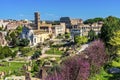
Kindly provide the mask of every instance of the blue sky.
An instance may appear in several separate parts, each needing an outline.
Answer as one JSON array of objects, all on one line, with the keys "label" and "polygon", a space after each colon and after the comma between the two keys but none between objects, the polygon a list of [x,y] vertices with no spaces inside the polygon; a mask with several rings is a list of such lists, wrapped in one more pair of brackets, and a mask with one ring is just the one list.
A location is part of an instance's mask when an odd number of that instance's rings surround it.
[{"label": "blue sky", "polygon": [[34,12],[39,11],[41,15],[41,19],[44,20],[57,20],[61,17],[64,16],[68,16],[72,18],[82,18],[83,20],[96,17],[106,17],[110,15],[118,17],[120,17],[120,0],[0,0],[0,19],[34,19]]}]

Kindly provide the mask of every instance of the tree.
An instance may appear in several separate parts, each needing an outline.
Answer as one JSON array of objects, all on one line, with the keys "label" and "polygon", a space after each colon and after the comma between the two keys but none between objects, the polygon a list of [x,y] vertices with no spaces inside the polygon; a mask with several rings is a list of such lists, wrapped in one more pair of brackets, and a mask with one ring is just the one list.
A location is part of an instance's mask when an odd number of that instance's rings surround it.
[{"label": "tree", "polygon": [[68,39],[70,38],[70,33],[65,33],[65,38]]},{"label": "tree", "polygon": [[0,26],[0,31],[3,31],[4,30],[4,26],[2,26],[4,25]]},{"label": "tree", "polygon": [[92,42],[90,46],[85,50],[85,54],[88,56],[88,60],[90,64],[91,68],[91,76],[93,76],[98,73],[99,73],[100,70],[103,65],[107,62],[107,58],[108,58],[105,50],[105,46],[103,42],[101,40],[97,40],[93,42]]},{"label": "tree", "polygon": [[95,40],[96,36],[97,36],[94,30],[91,29],[88,33],[89,41],[91,41]]},{"label": "tree", "polygon": [[104,19],[100,17],[96,18],[90,19],[88,19],[84,21],[84,24],[91,24],[102,21],[103,23],[104,21]]},{"label": "tree", "polygon": [[84,36],[75,36],[74,40],[76,44],[77,43],[79,45],[84,44],[89,40]]},{"label": "tree", "polygon": [[16,46],[19,46],[20,44],[20,39],[18,38],[16,38],[15,41],[14,41]]},{"label": "tree", "polygon": [[94,19],[86,19],[88,20],[84,21],[84,24],[90,24],[94,23],[93,20]]},{"label": "tree", "polygon": [[20,34],[22,31],[22,26],[18,26],[16,30],[12,31],[8,31],[7,36],[5,38],[10,44],[11,46],[15,47],[19,45],[20,37],[19,39]]},{"label": "tree", "polygon": [[55,68],[55,71],[51,74],[53,75],[48,75],[47,79],[44,80],[88,80],[89,75],[90,67],[88,60],[86,59],[84,55],[80,55],[82,56],[78,56],[70,57],[66,58],[61,64],[61,68],[59,67]]},{"label": "tree", "polygon": [[54,21],[53,23],[52,21],[52,25],[60,25],[60,21]]},{"label": "tree", "polygon": [[85,55],[79,55],[82,57],[77,56],[75,57],[69,58],[63,62],[63,64],[62,71],[63,71],[62,75],[64,79],[62,80],[87,80],[89,76],[90,72],[89,74],[90,70],[90,65],[88,61],[85,57]]},{"label": "tree", "polygon": [[7,46],[6,46],[4,47],[3,47],[2,51],[2,55],[3,53],[5,57],[8,57],[12,55],[12,53],[11,49]]},{"label": "tree", "polygon": [[12,39],[16,38],[16,33],[14,31],[10,33],[10,36]]},{"label": "tree", "polygon": [[16,57],[18,51],[14,51],[11,55],[12,58]]},{"label": "tree", "polygon": [[17,35],[15,31],[11,32],[10,32],[6,35],[9,36],[5,38],[9,40],[10,40],[10,44],[14,47],[17,46],[16,43],[17,39]]},{"label": "tree", "polygon": [[32,73],[40,71],[39,70],[39,65],[35,62],[33,62],[32,65]]},{"label": "tree", "polygon": [[113,35],[113,32],[117,32],[115,31],[120,30],[120,19],[112,16],[110,16],[106,18],[102,28],[101,27],[101,32],[100,36],[103,41],[104,41],[106,45],[109,45],[109,43],[108,43],[110,39]]},{"label": "tree", "polygon": [[19,46],[20,44],[20,40],[17,38],[13,38],[11,43],[13,47]]},{"label": "tree", "polygon": [[23,26],[22,28],[22,26],[18,26],[16,29],[16,30],[18,34],[19,35],[22,31]]},{"label": "tree", "polygon": [[113,36],[111,37],[109,42],[108,43],[114,47],[115,47],[115,52],[118,54],[120,54],[120,30],[119,30],[115,32],[113,32]]},{"label": "tree", "polygon": [[1,59],[5,58],[4,54],[2,52],[2,46],[0,44],[0,59]]},{"label": "tree", "polygon": [[30,41],[27,39],[21,39],[19,43],[19,46],[28,46]]}]

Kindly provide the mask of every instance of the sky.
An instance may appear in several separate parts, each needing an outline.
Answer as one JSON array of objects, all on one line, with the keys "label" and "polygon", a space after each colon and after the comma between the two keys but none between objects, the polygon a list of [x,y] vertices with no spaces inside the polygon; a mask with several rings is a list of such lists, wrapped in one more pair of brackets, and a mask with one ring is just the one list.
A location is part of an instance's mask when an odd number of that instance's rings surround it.
[{"label": "sky", "polygon": [[40,12],[40,16],[41,20],[59,20],[60,17],[67,17],[67,16],[71,18],[80,18],[84,20],[91,18],[99,17],[103,17],[104,18],[108,16],[113,16],[120,17],[120,0],[0,0],[0,19],[14,19],[19,20],[23,19],[34,20],[34,12]]}]

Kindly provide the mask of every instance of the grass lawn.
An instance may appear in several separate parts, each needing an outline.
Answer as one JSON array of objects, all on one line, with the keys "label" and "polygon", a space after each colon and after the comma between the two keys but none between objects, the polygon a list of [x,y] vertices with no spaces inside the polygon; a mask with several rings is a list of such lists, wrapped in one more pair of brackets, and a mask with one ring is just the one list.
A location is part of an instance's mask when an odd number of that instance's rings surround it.
[{"label": "grass lawn", "polygon": [[0,66],[0,72],[4,72],[8,73],[9,71],[14,72],[12,71],[16,71],[21,68],[22,68],[22,66],[26,63],[22,62],[24,63],[20,62],[9,62],[11,63],[5,62],[1,62],[0,64],[3,64],[5,66]]},{"label": "grass lawn", "polygon": [[46,51],[46,54],[50,54],[57,55],[62,55],[63,53],[63,51],[59,51],[59,50],[55,48],[51,48],[50,50]]},{"label": "grass lawn", "polygon": [[35,50],[32,48],[28,47],[24,47],[20,49],[20,50],[22,54],[22,55],[27,56],[32,56],[34,54]]},{"label": "grass lawn", "polygon": [[31,51],[25,54],[25,56],[32,56],[33,55],[35,51],[33,50],[31,50]]},{"label": "grass lawn", "polygon": [[19,47],[14,47],[16,48],[10,48],[13,52],[16,51],[20,50],[19,49]]}]

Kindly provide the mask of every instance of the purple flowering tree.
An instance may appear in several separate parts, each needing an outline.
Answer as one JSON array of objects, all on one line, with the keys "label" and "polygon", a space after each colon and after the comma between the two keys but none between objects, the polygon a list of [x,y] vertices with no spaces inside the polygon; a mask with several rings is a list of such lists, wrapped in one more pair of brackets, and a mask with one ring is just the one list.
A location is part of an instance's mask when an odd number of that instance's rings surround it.
[{"label": "purple flowering tree", "polygon": [[76,56],[74,57],[70,57],[63,61],[62,65],[61,66],[61,72],[60,73],[54,72],[54,74],[49,76],[48,76],[46,80],[88,80],[89,75],[90,73],[89,74],[90,68],[90,66],[88,60],[82,57]]},{"label": "purple flowering tree", "polygon": [[89,62],[91,66],[91,76],[93,73],[93,75],[99,72],[99,71],[102,65],[103,66],[106,62],[108,57],[107,56],[105,49],[104,43],[100,40],[95,40],[97,41],[92,42],[90,46],[85,50],[85,52],[88,57]]}]

